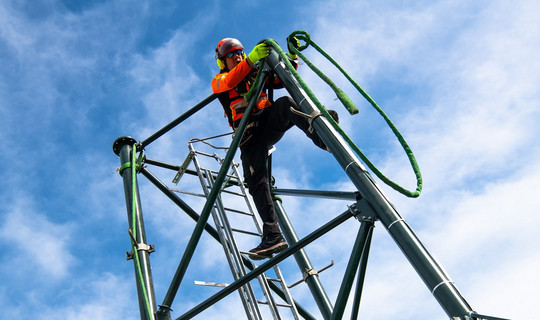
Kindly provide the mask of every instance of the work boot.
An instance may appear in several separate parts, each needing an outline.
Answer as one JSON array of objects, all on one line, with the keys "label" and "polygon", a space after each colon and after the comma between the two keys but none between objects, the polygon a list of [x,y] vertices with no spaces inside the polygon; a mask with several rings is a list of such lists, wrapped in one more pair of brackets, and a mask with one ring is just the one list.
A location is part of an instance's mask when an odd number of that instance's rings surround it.
[{"label": "work boot", "polygon": [[331,109],[327,110],[328,112],[336,123],[339,123],[339,118],[338,113],[334,110]]},{"label": "work boot", "polygon": [[264,236],[263,237],[262,242],[256,247],[249,251],[249,257],[254,260],[261,260],[267,258],[271,258],[272,254],[280,252],[288,248],[288,245],[281,233],[276,233]]}]

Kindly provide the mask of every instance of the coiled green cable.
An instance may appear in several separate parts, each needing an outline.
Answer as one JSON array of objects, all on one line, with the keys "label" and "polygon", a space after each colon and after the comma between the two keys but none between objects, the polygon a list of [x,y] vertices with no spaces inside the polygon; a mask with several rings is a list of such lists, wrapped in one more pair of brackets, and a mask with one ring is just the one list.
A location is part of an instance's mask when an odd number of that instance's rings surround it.
[{"label": "coiled green cable", "polygon": [[[285,53],[274,40],[265,40],[265,43],[273,47],[280,56],[289,70],[320,111],[340,134],[348,144],[375,174],[378,177],[385,183],[397,191],[409,197],[418,197],[422,189],[422,179],[420,170],[415,157],[412,151],[396,127],[385,113],[369,95],[347,74],[343,68],[316,44],[310,38],[309,34],[305,31],[295,31],[288,36],[288,46],[297,55],[322,79],[331,87],[350,114],[355,114],[359,111],[349,97],[323,73],[312,64],[301,52],[310,45],[312,46],[334,65],[378,112],[384,119],[402,146],[407,156],[415,174],[417,186],[415,191],[410,191],[392,181],[379,171],[375,166],[363,153],[332,118],[322,104],[321,104],[290,62]],[[296,49],[292,42],[293,37],[306,43]]]}]

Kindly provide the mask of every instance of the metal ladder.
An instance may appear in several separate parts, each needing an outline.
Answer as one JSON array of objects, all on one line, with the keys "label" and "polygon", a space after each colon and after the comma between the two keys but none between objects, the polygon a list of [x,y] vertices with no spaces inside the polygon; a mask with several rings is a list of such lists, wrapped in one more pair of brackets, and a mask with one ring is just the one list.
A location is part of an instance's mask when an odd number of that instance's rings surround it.
[{"label": "metal ladder", "polygon": [[[233,161],[226,179],[211,212],[225,255],[235,281],[247,273],[245,261],[249,259],[247,252],[239,249],[237,238],[241,236],[254,237],[259,241],[262,235],[262,226],[255,213],[254,206],[241,177],[239,169],[239,163]],[[258,305],[267,305],[273,319],[291,319],[290,315],[284,316],[280,315],[281,309],[287,309],[294,319],[301,319],[278,265],[274,265],[273,270],[275,275],[272,277],[264,273],[257,277],[256,281],[249,282],[238,290],[240,297],[248,319],[263,320],[263,315]],[[214,159],[215,166],[221,166],[224,159],[214,152],[213,154],[195,150],[195,143],[202,142],[214,149],[221,149],[226,150],[228,148],[216,147],[204,141],[208,139],[193,139],[188,142],[189,153],[172,182],[178,183],[183,174],[192,163],[200,181],[205,197],[208,197],[215,183],[215,179],[219,170],[204,168],[201,160],[205,160],[205,165],[208,164],[208,159]],[[280,287],[285,299],[273,296],[270,286],[271,281]],[[265,300],[257,299],[255,290],[253,286],[257,282]],[[223,284],[210,282],[196,282],[196,284],[215,286],[227,286]],[[241,205],[244,208],[238,209]],[[280,299],[279,303],[276,298]]]}]

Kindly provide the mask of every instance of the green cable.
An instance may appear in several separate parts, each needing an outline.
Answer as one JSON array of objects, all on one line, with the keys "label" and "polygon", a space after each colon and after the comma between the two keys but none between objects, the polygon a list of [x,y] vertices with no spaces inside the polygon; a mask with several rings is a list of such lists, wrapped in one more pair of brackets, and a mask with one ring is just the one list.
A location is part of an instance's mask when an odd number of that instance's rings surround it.
[{"label": "green cable", "polygon": [[[136,180],[136,173],[140,165],[140,161],[142,161],[142,151],[137,162],[136,159],[136,154],[137,146],[138,145],[134,144],[132,150],[132,156],[131,163],[133,163],[132,171],[132,230],[133,236],[136,240],[136,232],[137,228],[136,221],[136,195],[135,191],[137,187]],[[145,303],[145,307],[148,314],[148,319],[154,319],[153,315],[151,310],[145,283],[143,278],[142,273],[140,262],[138,254],[138,243],[132,243],[133,257],[135,261],[137,271],[137,275],[141,284],[142,289]]]},{"label": "green cable", "polygon": [[260,82],[263,81],[262,77],[261,77],[265,62],[264,60],[260,60],[259,67],[255,80],[253,84],[245,95],[244,97],[245,101],[249,102],[252,97],[255,93],[255,88],[257,88],[258,87]]},{"label": "green cable", "polygon": [[118,171],[120,175],[121,177],[122,175],[124,170],[127,168],[131,167],[131,162],[127,162],[122,165],[121,166],[118,170]]},{"label": "green cable", "polygon": [[274,40],[266,40],[265,43],[273,47],[279,55],[300,85],[321,112],[349,145],[374,173],[385,183],[397,191],[409,197],[418,197],[422,189],[422,180],[421,173],[413,153],[404,139],[395,126],[384,112],[368,94],[326,53],[310,39],[309,34],[304,31],[295,31],[289,35],[288,39],[295,37],[299,40],[304,40],[306,44],[296,49],[289,40],[288,46],[322,79],[333,89],[339,99],[351,114],[358,113],[358,110],[347,95],[339,88],[325,75],[318,69],[300,52],[311,45],[340,70],[340,71],[378,112],[382,116],[397,138],[407,155],[416,177],[417,183],[417,189],[413,192],[405,189],[382,174],[345,133],[329,114],[325,107],[321,104],[293,66],[283,51]]}]

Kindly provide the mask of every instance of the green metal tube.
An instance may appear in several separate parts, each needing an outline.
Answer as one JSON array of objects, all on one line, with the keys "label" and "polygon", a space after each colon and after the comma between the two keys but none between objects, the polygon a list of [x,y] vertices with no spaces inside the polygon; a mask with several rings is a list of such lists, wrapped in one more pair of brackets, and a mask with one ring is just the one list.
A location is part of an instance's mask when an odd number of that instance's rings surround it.
[{"label": "green metal tube", "polygon": [[151,143],[163,135],[182,122],[200,110],[211,102],[217,98],[218,94],[213,94],[208,97],[183,114],[161,129],[156,132],[151,136],[139,144],[139,149],[143,149]]},{"label": "green metal tube", "polygon": [[[199,219],[188,243],[176,272],[162,304],[161,309],[170,308],[176,294],[198,243],[220,190],[232,161],[237,150],[241,139],[249,120],[249,116],[254,108],[256,103],[257,99],[251,99],[249,104],[239,125],[234,138],[227,153],[217,177],[214,186],[211,191],[203,208]],[[260,94],[264,85],[264,81],[261,81],[259,87],[255,90],[257,98]],[[268,69],[262,70],[264,79],[265,79],[268,73]]]},{"label": "green metal tube", "polygon": [[[333,307],[320,281],[318,274],[308,276],[305,280],[324,319],[329,319],[332,313]],[[278,216],[278,220],[284,235],[290,245],[296,244],[299,240],[297,235],[280,201],[278,200],[274,200],[274,205]],[[296,261],[301,272],[303,273],[309,270],[313,270],[314,268],[304,249],[300,249],[294,255]]]},{"label": "green metal tube", "polygon": [[331,319],[333,320],[338,319],[342,319],[350,292],[354,281],[359,264],[361,258],[373,223],[369,222],[362,222],[354,245],[352,251],[342,282],[336,301]]},{"label": "green metal tube", "polygon": [[330,191],[309,190],[287,189],[281,189],[277,188],[272,190],[272,193],[276,195],[295,196],[308,197],[325,198],[329,199],[346,200],[353,200],[357,199],[357,194],[354,192]]},{"label": "green metal tube", "polygon": [[[463,320],[469,317],[473,311],[471,307],[461,295],[446,273],[424,246],[376,184],[349,146],[324,117],[317,117],[312,121],[312,126],[337,160],[362,196],[375,210],[376,214],[430,291],[450,318]],[[319,109],[300,86],[297,81],[279,60],[278,54],[272,51],[267,60],[291,96],[296,102],[304,114],[311,114]]]},{"label": "green metal tube", "polygon": [[[121,171],[125,192],[128,221],[132,235],[137,243],[137,250],[133,250],[133,259],[141,319],[144,320],[153,320],[156,309],[156,302],[153,284],[149,255],[149,250],[145,250],[147,247],[144,224],[137,181],[133,179],[134,164],[132,160],[133,147],[136,143],[135,139],[128,137],[120,137],[113,143],[113,150],[120,158],[121,168],[125,168]],[[134,233],[131,230],[132,225],[136,225],[136,229]]]},{"label": "green metal tube", "polygon": [[365,223],[370,223],[368,237],[364,246],[360,263],[357,279],[357,284],[354,297],[351,316],[351,320],[356,320],[358,317],[358,315],[365,276],[367,268],[367,264],[369,255],[370,248],[374,225],[372,222],[369,221]]},{"label": "green metal tube", "polygon": [[310,234],[300,240],[264,263],[249,273],[235,281],[225,288],[220,291],[197,306],[180,316],[175,320],[186,320],[192,318],[218,301],[224,298],[228,295],[274,266],[289,257],[302,248],[314,241],[339,225],[353,216],[353,214],[349,209]]}]

